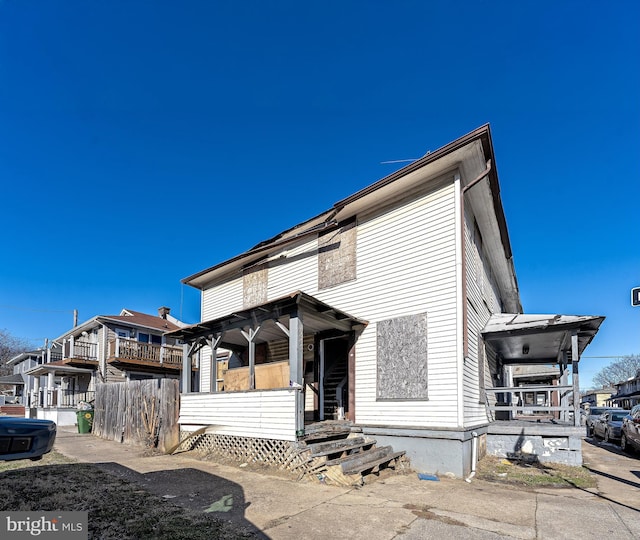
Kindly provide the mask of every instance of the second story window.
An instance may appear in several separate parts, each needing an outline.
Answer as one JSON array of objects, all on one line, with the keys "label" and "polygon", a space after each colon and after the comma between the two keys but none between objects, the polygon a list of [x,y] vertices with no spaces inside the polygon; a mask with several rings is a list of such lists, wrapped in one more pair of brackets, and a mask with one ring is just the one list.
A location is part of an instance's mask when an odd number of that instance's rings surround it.
[{"label": "second story window", "polygon": [[150,334],[139,332],[138,335],[138,341],[142,343],[148,343],[160,345],[162,342],[162,336]]}]

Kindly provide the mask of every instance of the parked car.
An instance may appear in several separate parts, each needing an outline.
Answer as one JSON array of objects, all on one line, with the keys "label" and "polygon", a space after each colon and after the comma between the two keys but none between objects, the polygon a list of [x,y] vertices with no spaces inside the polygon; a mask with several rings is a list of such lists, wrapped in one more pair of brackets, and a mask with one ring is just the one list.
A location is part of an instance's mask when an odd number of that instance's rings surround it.
[{"label": "parked car", "polygon": [[620,443],[623,451],[629,451],[634,449],[640,451],[640,404],[634,406],[631,410],[628,416],[625,417],[623,421],[621,439]]},{"label": "parked car", "polygon": [[588,411],[586,415],[585,422],[587,432],[587,436],[592,436],[593,432],[593,423],[604,413],[611,409],[607,407],[591,407]]},{"label": "parked car", "polygon": [[630,412],[629,410],[617,409],[611,409],[600,415],[593,424],[593,435],[596,437],[601,437],[606,442],[621,439],[621,431],[623,420]]},{"label": "parked car", "polygon": [[39,460],[45,454],[52,450],[56,435],[56,426],[55,421],[12,417],[0,417],[0,460],[6,461],[24,459]]}]

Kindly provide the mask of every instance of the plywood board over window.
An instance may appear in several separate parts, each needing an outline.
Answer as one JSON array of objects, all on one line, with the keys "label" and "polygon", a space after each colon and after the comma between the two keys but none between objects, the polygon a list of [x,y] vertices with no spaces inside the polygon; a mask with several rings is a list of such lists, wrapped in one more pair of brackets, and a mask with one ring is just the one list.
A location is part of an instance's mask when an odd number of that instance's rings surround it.
[{"label": "plywood board over window", "polygon": [[377,400],[426,400],[428,395],[427,336],[427,313],[405,316],[383,321],[377,322]]},{"label": "plywood board over window", "polygon": [[268,299],[267,293],[268,281],[268,269],[266,265],[261,266],[253,266],[249,268],[245,268],[243,272],[243,308],[248,308],[265,303]]},{"label": "plywood board over window", "polygon": [[347,282],[356,280],[356,247],[357,229],[355,220],[351,220],[342,224],[336,229],[323,234],[319,237],[318,268],[318,289],[324,289]]}]

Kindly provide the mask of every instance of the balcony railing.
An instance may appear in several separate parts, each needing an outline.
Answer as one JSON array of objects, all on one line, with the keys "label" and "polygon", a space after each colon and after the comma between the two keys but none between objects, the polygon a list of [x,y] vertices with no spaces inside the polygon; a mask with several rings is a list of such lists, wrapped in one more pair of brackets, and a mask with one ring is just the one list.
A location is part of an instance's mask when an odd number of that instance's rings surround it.
[{"label": "balcony railing", "polygon": [[130,360],[172,365],[173,366],[181,366],[183,358],[182,348],[177,346],[161,345],[140,342],[135,340],[124,338],[117,338],[109,342],[108,347],[108,359]]},{"label": "balcony railing", "polygon": [[77,341],[70,341],[72,340],[64,342],[64,353],[63,355],[65,359],[78,359],[96,361],[98,360],[98,344],[89,342]]}]

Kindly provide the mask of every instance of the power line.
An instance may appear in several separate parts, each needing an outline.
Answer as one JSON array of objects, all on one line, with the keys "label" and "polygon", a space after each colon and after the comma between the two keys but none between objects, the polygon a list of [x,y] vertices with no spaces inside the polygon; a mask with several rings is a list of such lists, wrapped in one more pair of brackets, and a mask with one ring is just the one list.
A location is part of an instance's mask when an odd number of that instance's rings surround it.
[{"label": "power line", "polygon": [[607,358],[622,358],[630,356],[634,356],[636,355],[625,354],[627,355],[608,356],[581,356],[581,358],[598,358],[602,359]]},{"label": "power line", "polygon": [[58,310],[38,308],[33,308],[17,306],[4,305],[0,305],[0,309],[9,309],[23,311],[41,312],[58,313],[74,313],[74,310]]}]

